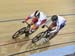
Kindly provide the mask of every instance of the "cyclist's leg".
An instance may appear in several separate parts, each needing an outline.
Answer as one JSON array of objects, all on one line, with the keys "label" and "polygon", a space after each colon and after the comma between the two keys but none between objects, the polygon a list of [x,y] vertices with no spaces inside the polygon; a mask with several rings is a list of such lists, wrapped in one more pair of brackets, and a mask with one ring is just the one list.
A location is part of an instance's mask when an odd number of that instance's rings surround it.
[{"label": "cyclist's leg", "polygon": [[49,35],[49,40],[50,40],[55,37],[58,33],[59,32],[54,32],[56,33],[51,33],[50,37]]},{"label": "cyclist's leg", "polygon": [[37,28],[35,24],[37,23],[38,19],[37,18],[33,18],[31,23],[31,27],[29,31],[29,33],[30,33],[34,32]]},{"label": "cyclist's leg", "polygon": [[45,42],[47,42],[53,38],[58,34],[58,32],[52,33],[50,33],[50,30],[46,30],[47,32],[46,36],[44,38]]},{"label": "cyclist's leg", "polygon": [[33,18],[31,24],[36,24],[38,22],[38,18]]},{"label": "cyclist's leg", "polygon": [[34,30],[38,29],[41,23],[41,21],[37,21],[32,28],[32,30]]},{"label": "cyclist's leg", "polygon": [[41,25],[45,23],[47,19],[45,19],[41,21]]},{"label": "cyclist's leg", "polygon": [[34,32],[37,28],[38,30],[38,26],[35,25],[35,24],[33,24],[30,29],[30,32]]},{"label": "cyclist's leg", "polygon": [[36,30],[38,28],[40,28],[38,27],[46,22],[46,19],[42,20],[39,20],[36,22],[34,27],[32,28]]}]

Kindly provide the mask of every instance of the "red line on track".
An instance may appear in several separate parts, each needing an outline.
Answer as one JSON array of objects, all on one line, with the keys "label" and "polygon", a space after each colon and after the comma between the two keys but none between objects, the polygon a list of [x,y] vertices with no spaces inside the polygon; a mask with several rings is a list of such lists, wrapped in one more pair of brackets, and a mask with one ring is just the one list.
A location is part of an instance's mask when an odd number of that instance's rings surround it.
[{"label": "red line on track", "polygon": [[[0,46],[4,46],[17,43],[21,43],[22,42],[32,40],[30,39],[28,40],[24,40],[16,42],[18,41],[16,41],[8,43],[5,42],[7,42],[8,41],[4,41],[5,43],[3,44],[0,45]],[[67,33],[59,34],[60,35],[72,34],[74,34],[75,32],[71,32]]]}]

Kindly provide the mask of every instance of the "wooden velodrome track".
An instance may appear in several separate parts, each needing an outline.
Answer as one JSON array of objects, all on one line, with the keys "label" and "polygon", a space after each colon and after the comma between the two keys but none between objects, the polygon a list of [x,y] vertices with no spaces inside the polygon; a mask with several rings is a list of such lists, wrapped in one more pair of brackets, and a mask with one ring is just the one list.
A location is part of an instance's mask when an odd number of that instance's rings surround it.
[{"label": "wooden velodrome track", "polygon": [[[41,52],[47,50],[61,47],[69,45],[75,45],[75,24],[74,26],[75,22],[75,15],[66,15],[68,16],[64,16],[62,17],[66,18],[67,22],[66,26],[62,29],[56,37],[49,41],[49,43],[39,46],[32,46],[30,43],[31,40],[27,41],[23,41],[27,39],[26,38],[18,39],[16,41],[11,38],[12,35],[19,29],[25,26],[26,25],[20,22],[22,21],[16,21],[4,22],[0,22],[0,56],[6,56],[16,53],[21,52],[23,53],[17,54],[14,55],[17,56],[28,56],[32,54]],[[75,14],[75,0],[37,0],[39,1],[33,0],[0,0],[0,21],[6,20],[21,19],[22,19],[26,16],[30,14],[35,10],[38,9],[42,11],[48,15],[49,16],[53,15],[54,14],[60,15],[61,13],[61,15],[68,14]],[[33,39],[31,38],[40,32],[44,30],[43,29],[42,30],[40,26],[39,30],[32,35],[31,35],[29,39]],[[36,50],[24,53],[23,52],[24,51],[35,49],[36,49],[38,48],[38,50]],[[39,49],[41,47],[43,47],[48,46],[49,45],[53,45],[50,47]],[[22,35],[21,37],[23,37]]]}]

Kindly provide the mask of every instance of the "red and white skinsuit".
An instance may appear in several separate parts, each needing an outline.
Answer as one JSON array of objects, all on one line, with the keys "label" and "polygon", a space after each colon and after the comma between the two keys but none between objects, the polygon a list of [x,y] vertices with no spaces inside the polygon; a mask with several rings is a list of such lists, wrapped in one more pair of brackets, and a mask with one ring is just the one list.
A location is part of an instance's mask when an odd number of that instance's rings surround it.
[{"label": "red and white skinsuit", "polygon": [[39,26],[45,23],[47,19],[47,17],[44,13],[40,11],[40,15],[39,18],[38,18],[34,16],[35,12],[33,13],[25,19],[26,21],[30,19],[32,19],[32,22],[30,22],[34,24],[34,27],[32,27],[32,30],[36,30]]}]

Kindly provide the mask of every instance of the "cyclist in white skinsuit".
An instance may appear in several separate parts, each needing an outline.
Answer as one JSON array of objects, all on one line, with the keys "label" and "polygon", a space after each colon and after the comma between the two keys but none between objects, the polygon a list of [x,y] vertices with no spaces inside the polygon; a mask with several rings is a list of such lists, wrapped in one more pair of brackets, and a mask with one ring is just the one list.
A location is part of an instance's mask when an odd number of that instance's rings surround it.
[{"label": "cyclist in white skinsuit", "polygon": [[[63,17],[55,15],[54,14],[51,19],[53,24],[55,24],[55,28],[56,26],[55,30],[51,31],[51,33],[59,32],[61,28],[62,29],[65,25],[66,23],[66,19],[63,18]],[[53,17],[56,17],[55,20]]]},{"label": "cyclist in white skinsuit", "polygon": [[[39,44],[42,44],[48,42],[51,37],[53,38],[53,37],[57,35],[57,34],[66,24],[66,19],[60,16],[55,15],[54,14],[51,18],[52,23],[50,24],[48,29],[49,33],[48,35],[50,36],[46,38],[42,38],[39,42]],[[52,36],[49,35],[52,34]],[[54,29],[53,30],[53,28],[54,28]]]},{"label": "cyclist in white skinsuit", "polygon": [[[42,21],[47,19],[46,15],[42,12],[40,11],[36,12],[40,14],[40,16],[39,14],[38,20],[36,24],[38,26],[42,24],[40,23],[44,23]],[[35,12],[31,14],[30,17],[33,17],[35,14]]]},{"label": "cyclist in white skinsuit", "polygon": [[34,32],[37,28],[39,28],[40,25],[45,23],[47,19],[46,15],[42,12],[38,10],[37,10],[30,15],[26,17],[25,21],[22,22],[24,22],[30,19],[32,19],[32,22],[29,24],[33,25],[30,32]]}]

